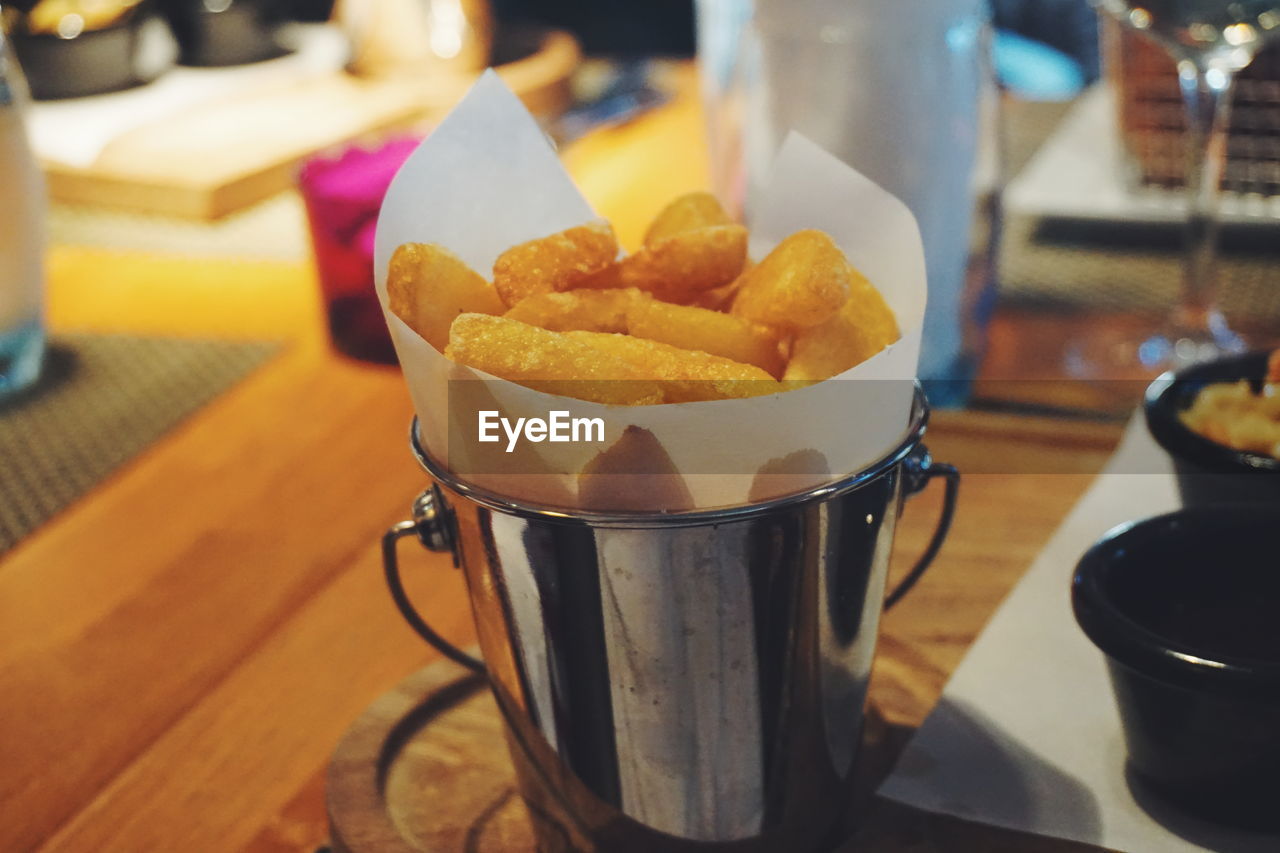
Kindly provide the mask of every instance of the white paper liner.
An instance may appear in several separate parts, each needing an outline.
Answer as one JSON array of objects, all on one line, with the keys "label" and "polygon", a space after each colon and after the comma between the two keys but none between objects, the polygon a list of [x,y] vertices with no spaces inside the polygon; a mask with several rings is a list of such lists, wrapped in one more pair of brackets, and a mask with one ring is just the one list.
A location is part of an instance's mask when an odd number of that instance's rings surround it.
[{"label": "white paper liner", "polygon": [[[909,423],[926,299],[924,255],[916,221],[903,203],[807,139],[792,133],[779,152],[751,238],[751,255],[758,260],[787,235],[807,227],[825,231],[886,298],[904,334],[896,344],[839,376],[795,391],[754,398],[638,407],[606,406],[538,392],[450,362],[388,309],[385,283],[390,256],[404,242],[441,244],[487,276],[497,256],[511,246],[596,219],[533,118],[494,72],[488,71],[400,169],[382,204],[375,246],[375,283],[420,423],[419,435],[426,451],[465,481],[516,500],[580,510],[607,510],[613,508],[581,505],[576,476],[630,425],[650,431],[685,479],[693,506],[646,505],[632,493],[628,508],[643,511],[723,507],[764,500],[812,487],[863,469],[897,445]],[[539,456],[544,474],[502,474],[500,466],[470,464],[449,456],[449,418],[458,418],[457,429],[473,429],[475,411],[449,411],[450,379],[481,378],[479,395],[493,398],[506,417],[546,417],[549,411],[569,409],[575,417],[602,417],[606,424],[606,443],[522,444],[521,453]],[[792,475],[756,480],[759,471],[795,454],[806,463]],[[527,455],[517,470],[530,471]],[[815,451],[824,464],[814,467]]]}]

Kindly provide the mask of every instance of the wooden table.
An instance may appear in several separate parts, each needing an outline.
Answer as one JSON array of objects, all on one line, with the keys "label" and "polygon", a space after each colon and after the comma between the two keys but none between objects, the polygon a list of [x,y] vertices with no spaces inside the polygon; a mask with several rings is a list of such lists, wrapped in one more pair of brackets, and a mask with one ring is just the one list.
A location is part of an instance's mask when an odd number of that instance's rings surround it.
[{"label": "wooden table", "polygon": [[[49,313],[53,328],[202,336],[287,337],[285,352],[159,441],[0,561],[0,851],[307,851],[326,839],[322,778],[330,752],[347,725],[380,693],[434,657],[395,615],[379,573],[378,535],[401,517],[425,482],[405,446],[411,409],[397,371],[340,360],[326,349],[311,270],[291,264],[207,262],[60,247],[50,256]],[[893,724],[908,728],[920,723],[973,638],[1098,469],[1119,436],[1119,426],[975,413],[939,415],[928,439],[938,458],[988,470],[991,450],[998,441],[1005,472],[967,476],[953,534],[935,568],[906,602],[886,618],[872,699]],[[687,97],[630,127],[587,138],[567,158],[587,194],[632,243],[652,212],[676,191],[706,183],[700,160],[653,156],[654,146],[688,132],[697,110]],[[423,553],[408,575],[442,629],[462,643],[472,635],[460,577],[444,558]],[[919,552],[932,525],[937,494],[912,504],[899,533],[897,566]],[[911,819],[886,829],[883,838],[908,838],[928,824]]]}]

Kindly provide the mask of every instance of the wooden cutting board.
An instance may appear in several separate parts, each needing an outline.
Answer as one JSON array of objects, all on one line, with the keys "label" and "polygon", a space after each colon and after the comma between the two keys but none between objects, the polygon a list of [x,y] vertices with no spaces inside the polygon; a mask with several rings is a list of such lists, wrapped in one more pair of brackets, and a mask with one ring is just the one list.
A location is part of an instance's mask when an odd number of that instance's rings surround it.
[{"label": "wooden cutting board", "polygon": [[[60,202],[122,208],[133,211],[206,220],[218,218],[290,187],[299,162],[317,151],[382,131],[407,127],[442,114],[462,96],[475,78],[468,74],[426,80],[390,79],[368,80],[337,72],[282,84],[198,106],[131,130],[113,139],[88,169],[50,161],[43,163],[51,198]],[[547,33],[536,53],[496,69],[535,114],[561,111],[569,101],[569,78],[581,57],[574,37],[556,30]]]}]

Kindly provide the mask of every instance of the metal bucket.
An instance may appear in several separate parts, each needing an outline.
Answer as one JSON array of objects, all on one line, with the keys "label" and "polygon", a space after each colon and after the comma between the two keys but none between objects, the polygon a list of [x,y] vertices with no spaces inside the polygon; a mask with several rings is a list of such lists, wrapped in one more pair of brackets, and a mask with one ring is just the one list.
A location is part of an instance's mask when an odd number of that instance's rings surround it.
[{"label": "metal bucket", "polygon": [[[414,503],[414,520],[395,525],[382,540],[387,579],[398,608],[421,637],[453,660],[487,675],[504,718],[511,752],[542,851],[814,851],[831,843],[848,806],[880,613],[907,592],[937,553],[953,514],[959,475],[952,466],[933,463],[922,442],[929,408],[918,389],[912,419],[905,439],[882,459],[855,475],[786,498],[725,509],[666,514],[573,514],[514,502],[467,486],[425,454],[411,429],[413,453],[436,483]],[[464,571],[485,665],[455,648],[430,628],[406,598],[397,567],[396,542],[411,534],[432,550],[449,551]],[[946,478],[946,501],[932,542],[918,563],[886,599],[885,584],[895,525],[904,500],[937,476]]]}]

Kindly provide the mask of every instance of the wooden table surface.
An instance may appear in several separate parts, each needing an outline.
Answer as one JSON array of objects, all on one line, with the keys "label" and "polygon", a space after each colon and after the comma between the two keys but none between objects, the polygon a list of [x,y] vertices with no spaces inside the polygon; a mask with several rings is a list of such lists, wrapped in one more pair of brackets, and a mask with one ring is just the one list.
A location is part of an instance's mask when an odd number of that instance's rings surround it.
[{"label": "wooden table surface", "polygon": [[[338,359],[325,345],[312,271],[304,265],[170,258],[58,246],[50,256],[49,317],[54,330],[109,330],[154,334],[288,339],[284,353],[202,409],[0,560],[0,851],[309,851],[326,839],[322,780],[329,754],[347,725],[379,694],[434,657],[396,616],[381,580],[377,542],[381,530],[403,517],[425,481],[405,445],[411,408],[397,371]],[[987,472],[996,446],[1005,472],[967,475],[953,534],[934,569],[902,606],[886,617],[872,699],[892,723],[907,727],[920,723],[973,638],[1099,468],[1119,436],[1118,425],[970,412],[940,414],[928,438],[937,458]],[[582,141],[565,156],[586,194],[633,244],[651,213],[676,192],[706,184],[701,157],[688,155],[687,139],[699,121],[686,76],[682,97],[665,110]],[[423,552],[407,574],[443,632],[464,643],[473,635],[460,577],[445,558]],[[899,532],[896,565],[905,566],[922,548],[933,523],[938,494],[913,502]]]}]

